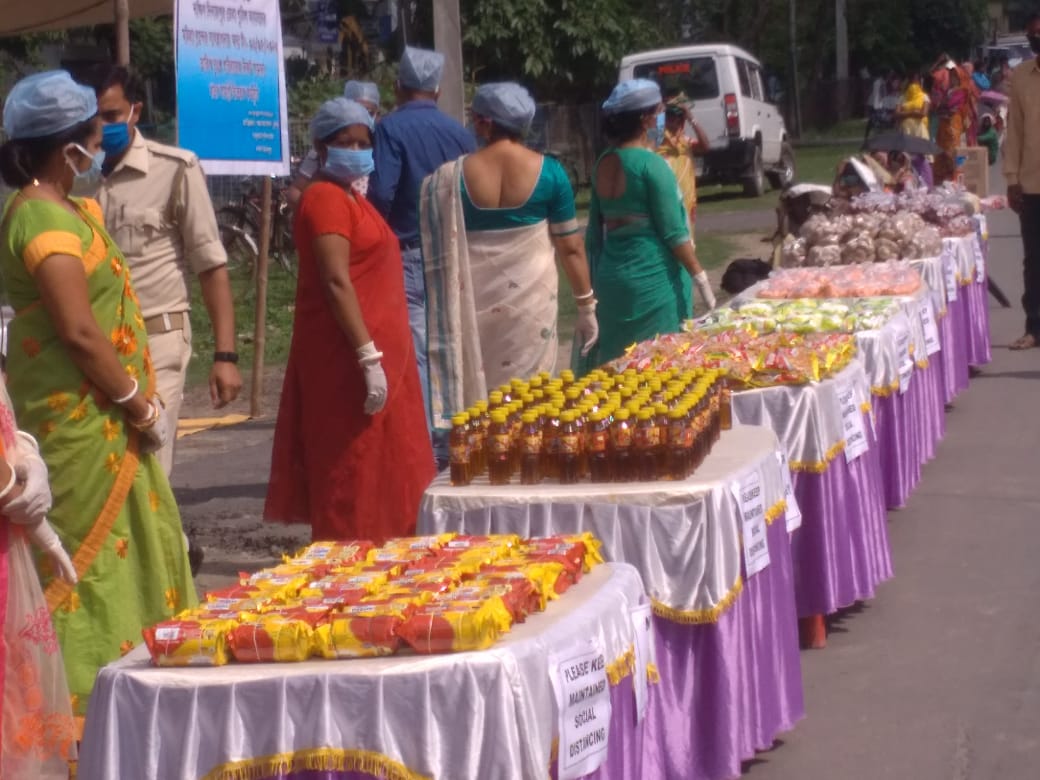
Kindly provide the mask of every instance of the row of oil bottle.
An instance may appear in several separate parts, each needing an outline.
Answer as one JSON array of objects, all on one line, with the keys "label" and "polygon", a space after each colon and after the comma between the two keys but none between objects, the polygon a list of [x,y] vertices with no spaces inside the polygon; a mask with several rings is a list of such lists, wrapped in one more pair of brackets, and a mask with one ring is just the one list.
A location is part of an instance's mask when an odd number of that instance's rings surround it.
[{"label": "row of oil bottle", "polygon": [[514,379],[465,412],[453,416],[450,438],[450,483],[465,486],[485,474],[492,485],[518,484],[535,485],[547,480],[572,485],[587,478],[596,483],[686,479],[700,466],[721,433],[731,426],[730,396],[724,373],[712,370],[629,370],[616,376],[599,369],[578,380],[570,370],[553,379],[547,372],[527,380]]}]

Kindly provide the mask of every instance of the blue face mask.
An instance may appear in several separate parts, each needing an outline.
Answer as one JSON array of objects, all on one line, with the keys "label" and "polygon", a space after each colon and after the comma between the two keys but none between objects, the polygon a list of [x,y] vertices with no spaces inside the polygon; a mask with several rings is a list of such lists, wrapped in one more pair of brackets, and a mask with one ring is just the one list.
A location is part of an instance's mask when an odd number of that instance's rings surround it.
[{"label": "blue face mask", "polygon": [[83,197],[93,196],[97,192],[103,177],[102,167],[105,157],[104,149],[100,151],[95,155],[91,156],[89,152],[78,144],[74,144],[76,149],[91,160],[90,166],[84,171],[80,171],[65,152],[66,163],[73,169],[75,176],[70,194]]},{"label": "blue face mask", "polygon": [[130,144],[131,139],[130,135],[129,122],[133,116],[133,109],[132,107],[130,113],[126,121],[103,125],[103,135],[101,145],[103,151],[110,156],[116,156],[123,152]]},{"label": "blue face mask", "polygon": [[374,169],[374,161],[372,149],[355,150],[329,146],[327,150],[327,158],[324,165],[324,169],[329,176],[341,182],[348,184],[372,173]]}]

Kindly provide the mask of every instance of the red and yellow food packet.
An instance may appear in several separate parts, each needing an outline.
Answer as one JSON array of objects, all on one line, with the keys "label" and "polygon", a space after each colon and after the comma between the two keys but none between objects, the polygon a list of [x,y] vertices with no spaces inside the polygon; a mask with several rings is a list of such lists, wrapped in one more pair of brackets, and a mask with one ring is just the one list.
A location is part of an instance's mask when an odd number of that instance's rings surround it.
[{"label": "red and yellow food packet", "polygon": [[425,654],[468,651],[485,649],[496,642],[500,635],[501,613],[505,609],[499,600],[500,610],[488,602],[471,604],[459,603],[435,604],[424,607],[408,618],[398,629],[398,634],[416,653]]},{"label": "red and yellow food packet", "polygon": [[220,666],[228,663],[227,642],[228,633],[235,625],[234,621],[214,619],[186,619],[164,621],[142,632],[154,664],[163,667]]},{"label": "red and yellow food packet", "polygon": [[[305,613],[295,615],[274,613],[262,616],[236,626],[228,634],[228,644],[234,659],[239,662],[297,662],[306,660],[312,653],[313,626]],[[316,614],[312,617],[316,622],[321,618]]]}]

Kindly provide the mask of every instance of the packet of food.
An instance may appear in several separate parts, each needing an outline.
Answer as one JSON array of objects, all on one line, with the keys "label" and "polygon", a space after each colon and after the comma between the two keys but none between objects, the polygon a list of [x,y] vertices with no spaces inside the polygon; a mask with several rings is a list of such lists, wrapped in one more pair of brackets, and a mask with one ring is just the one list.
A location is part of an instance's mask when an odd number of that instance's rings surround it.
[{"label": "packet of food", "polygon": [[318,654],[327,659],[387,656],[396,653],[400,646],[399,629],[407,617],[415,612],[414,606],[405,606],[400,601],[379,603],[360,604],[330,614],[327,622],[316,629],[314,636],[315,649]]},{"label": "packet of food", "polygon": [[486,649],[496,642],[500,634],[499,625],[500,615],[494,607],[485,602],[470,604],[461,603],[437,604],[426,606],[409,617],[398,629],[397,633],[416,653],[424,654],[471,651]]},{"label": "packet of food", "polygon": [[[311,656],[313,644],[312,638],[314,630],[306,612],[281,614],[275,613],[260,616],[256,619],[243,622],[230,630],[228,637],[228,645],[235,660],[242,663],[297,662],[303,661]],[[316,623],[322,616],[319,611],[310,616]]]},{"label": "packet of food", "polygon": [[227,644],[228,633],[235,625],[235,621],[219,619],[188,619],[164,621],[142,632],[154,665],[164,667],[217,666],[225,665],[228,661]]}]

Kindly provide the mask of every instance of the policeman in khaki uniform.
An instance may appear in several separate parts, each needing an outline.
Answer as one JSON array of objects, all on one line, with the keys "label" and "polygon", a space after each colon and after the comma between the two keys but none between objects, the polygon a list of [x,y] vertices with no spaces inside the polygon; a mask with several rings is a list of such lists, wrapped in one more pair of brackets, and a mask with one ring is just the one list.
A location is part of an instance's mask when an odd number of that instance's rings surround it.
[{"label": "policeman in khaki uniform", "polygon": [[[94,73],[93,86],[97,93],[99,114],[104,124],[105,178],[97,196],[105,218],[106,226],[128,261],[145,322],[158,388],[174,427],[179,416],[187,367],[192,353],[190,320],[190,272],[197,276],[213,328],[215,344],[209,389],[215,409],[234,401],[243,385],[237,366],[233,303],[225,255],[203,171],[194,153],[145,139],[136,127],[142,107],[135,81],[125,68],[107,66]],[[174,435],[158,455],[167,475],[172,471]]]}]

